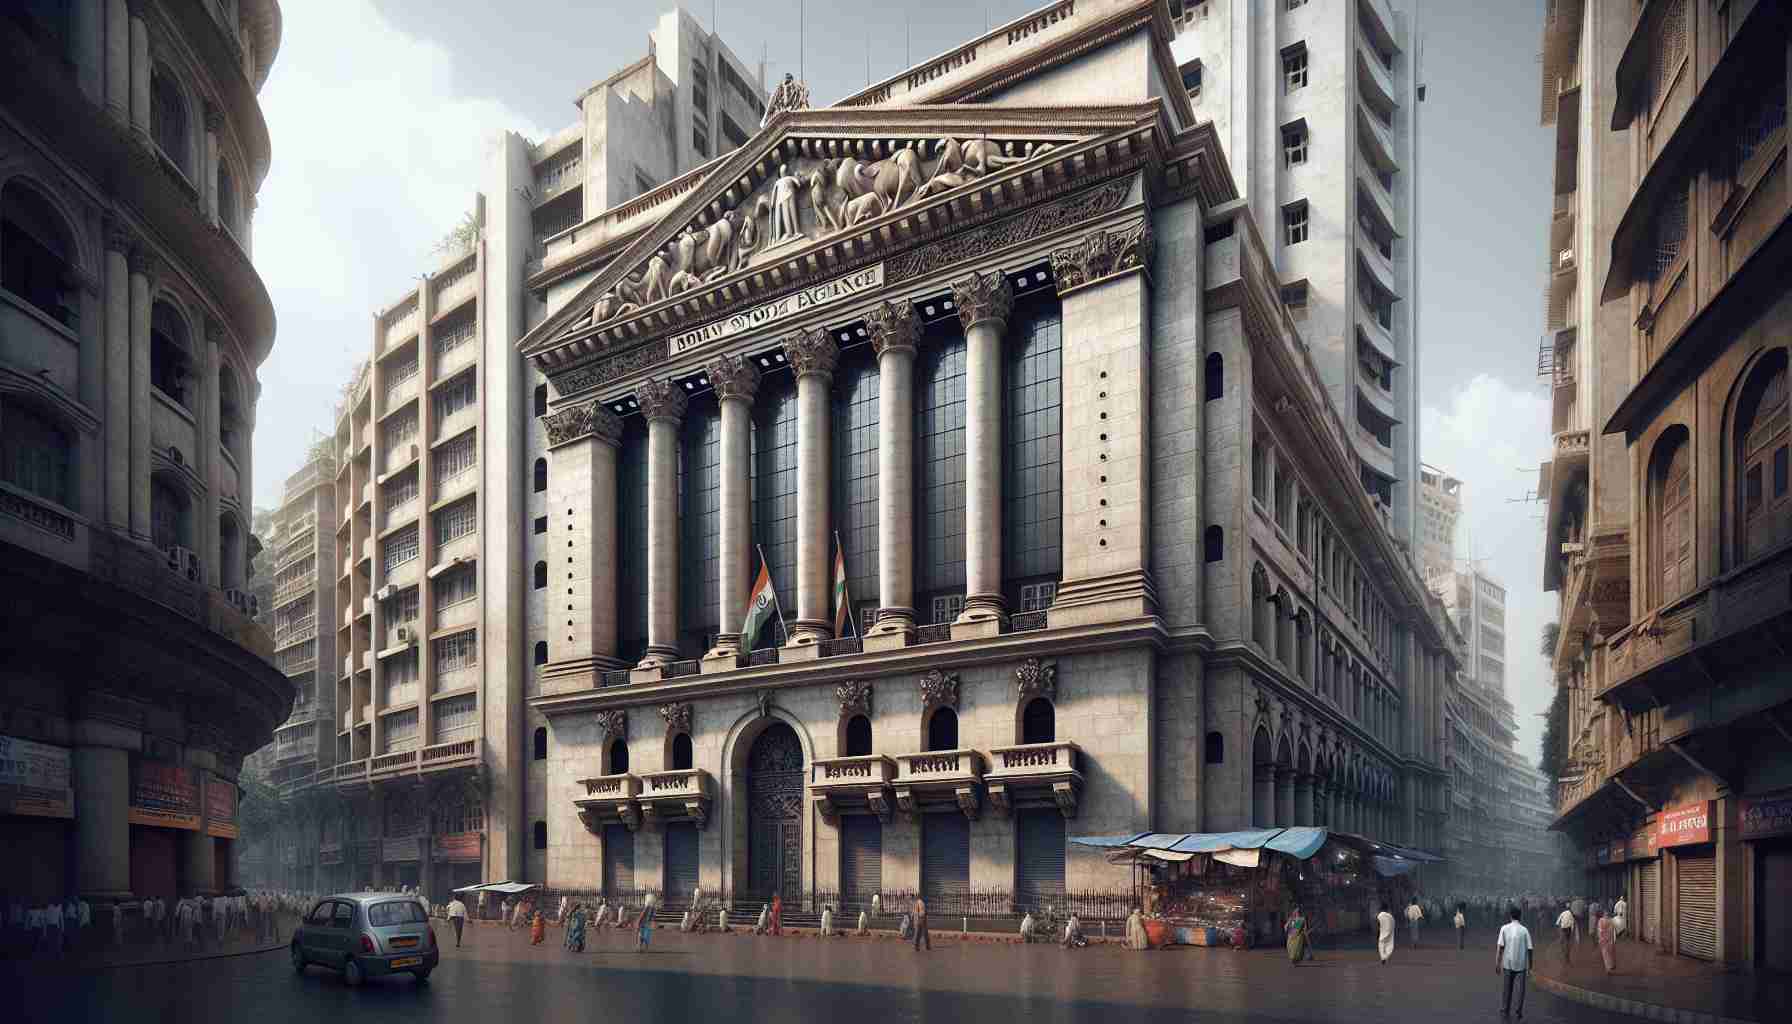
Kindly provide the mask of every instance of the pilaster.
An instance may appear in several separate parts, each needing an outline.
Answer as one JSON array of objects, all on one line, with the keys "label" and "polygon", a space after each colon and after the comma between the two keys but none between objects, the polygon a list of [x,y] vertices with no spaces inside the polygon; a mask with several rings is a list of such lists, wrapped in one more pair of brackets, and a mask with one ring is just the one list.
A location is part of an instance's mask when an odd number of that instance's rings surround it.
[{"label": "pilaster", "polygon": [[551,645],[567,652],[543,670],[543,691],[595,688],[597,672],[623,667],[616,657],[618,630],[615,578],[618,550],[617,511],[618,503],[617,462],[622,430],[621,419],[597,401],[565,408],[544,417],[550,464],[549,520],[563,527],[551,535],[554,542],[564,538],[568,545],[548,544],[547,588]]}]

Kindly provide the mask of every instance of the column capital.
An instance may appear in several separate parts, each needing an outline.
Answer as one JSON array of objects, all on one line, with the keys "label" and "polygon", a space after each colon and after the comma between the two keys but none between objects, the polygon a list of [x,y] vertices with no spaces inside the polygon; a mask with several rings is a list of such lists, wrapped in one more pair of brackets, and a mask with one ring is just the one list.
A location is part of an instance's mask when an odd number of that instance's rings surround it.
[{"label": "column capital", "polygon": [[203,110],[203,123],[208,133],[217,134],[221,132],[223,126],[224,118],[221,108],[209,100],[205,100]]},{"label": "column capital", "polygon": [[755,398],[761,375],[749,359],[740,355],[723,353],[707,365],[706,370],[719,401],[741,399],[751,404]]},{"label": "column capital", "polygon": [[550,448],[562,445],[589,436],[612,446],[619,445],[622,431],[621,419],[599,402],[594,402],[568,407],[542,417]]},{"label": "column capital", "polygon": [[676,424],[681,423],[688,406],[688,399],[676,382],[669,379],[647,379],[636,388],[635,397],[648,423],[658,420],[668,421]]},{"label": "column capital", "polygon": [[116,251],[128,255],[137,243],[137,235],[133,228],[119,216],[108,213],[104,218],[103,224],[104,232],[104,246],[107,251]]},{"label": "column capital", "polygon": [[1154,252],[1154,238],[1149,219],[1117,228],[1102,227],[1091,231],[1076,245],[1052,251],[1051,261],[1058,294],[1063,296],[1077,289],[1111,277],[1136,271],[1148,272]]},{"label": "column capital", "polygon": [[886,301],[871,309],[866,316],[874,351],[880,359],[886,352],[913,355],[917,352],[921,331],[921,325],[911,303],[905,300],[900,302]]},{"label": "column capital", "polygon": [[148,245],[139,240],[134,240],[126,252],[127,263],[131,274],[152,278],[156,277],[159,261]]},{"label": "column capital", "polygon": [[968,277],[951,282],[954,301],[964,328],[967,332],[978,324],[995,321],[998,331],[1004,328],[1012,310],[1013,292],[1006,275],[998,270],[987,272],[972,272]]},{"label": "column capital", "polygon": [[839,348],[833,337],[825,328],[817,327],[786,337],[783,342],[783,348],[797,378],[814,375],[830,378],[838,362]]}]

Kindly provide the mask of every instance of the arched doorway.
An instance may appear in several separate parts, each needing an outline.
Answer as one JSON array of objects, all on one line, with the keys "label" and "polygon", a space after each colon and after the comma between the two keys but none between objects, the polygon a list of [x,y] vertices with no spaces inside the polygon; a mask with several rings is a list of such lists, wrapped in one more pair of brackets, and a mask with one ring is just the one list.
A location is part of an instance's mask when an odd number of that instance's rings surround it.
[{"label": "arched doorway", "polygon": [[748,875],[751,895],[768,899],[775,894],[792,901],[800,896],[802,884],[802,816],[805,775],[802,747],[793,729],[780,721],[767,727],[754,741],[748,754]]}]

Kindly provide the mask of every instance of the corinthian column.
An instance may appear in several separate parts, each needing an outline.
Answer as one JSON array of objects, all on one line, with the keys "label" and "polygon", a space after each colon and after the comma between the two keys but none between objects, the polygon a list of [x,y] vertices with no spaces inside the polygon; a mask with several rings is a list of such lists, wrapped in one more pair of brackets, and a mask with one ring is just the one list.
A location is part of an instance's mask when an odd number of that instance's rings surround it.
[{"label": "corinthian column", "polygon": [[750,458],[751,412],[760,377],[750,361],[740,356],[723,354],[706,367],[720,405],[720,439],[718,607],[719,622],[717,644],[705,657],[705,670],[716,671],[734,668],[741,645],[738,630],[743,620],[750,582],[751,520],[750,506],[751,488]]},{"label": "corinthian column", "polygon": [[878,496],[880,606],[876,621],[864,639],[867,651],[905,646],[912,635],[916,621],[913,590],[914,476],[914,366],[921,329],[911,303],[886,302],[869,312],[867,319],[879,367]]},{"label": "corinthian column", "polygon": [[129,459],[130,529],[132,534],[143,539],[151,538],[150,434],[151,338],[150,276],[153,270],[153,258],[141,244],[133,247],[128,257],[130,273],[129,300],[130,368],[129,393],[129,422],[130,428]]},{"label": "corinthian column", "polygon": [[677,659],[678,561],[678,444],[682,421],[689,401],[676,383],[669,380],[648,380],[637,390],[636,399],[648,423],[648,646],[639,668],[654,668]]},{"label": "corinthian column", "polygon": [[144,0],[126,0],[129,17],[129,111],[132,128],[146,140],[150,132],[150,112],[151,72],[149,38],[144,15]]},{"label": "corinthian column", "polygon": [[996,635],[1005,619],[1001,558],[1002,530],[1002,343],[1012,306],[1012,289],[1001,271],[978,273],[952,283],[954,300],[966,332],[966,433],[965,438],[966,516],[966,601],[964,611],[954,624],[953,637]]},{"label": "corinthian column", "polygon": [[788,646],[801,648],[832,637],[828,597],[830,540],[829,407],[831,379],[838,359],[838,345],[824,328],[815,328],[785,339],[784,350],[797,378],[798,423],[797,588],[798,615]]}]

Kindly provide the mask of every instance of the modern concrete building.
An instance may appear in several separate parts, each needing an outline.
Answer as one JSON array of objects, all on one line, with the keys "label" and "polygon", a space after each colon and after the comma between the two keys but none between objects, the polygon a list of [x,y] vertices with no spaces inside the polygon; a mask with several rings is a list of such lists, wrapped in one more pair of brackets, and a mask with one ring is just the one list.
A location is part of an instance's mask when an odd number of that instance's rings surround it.
[{"label": "modern concrete building", "polygon": [[0,101],[0,592],[7,595],[0,622],[9,649],[0,673],[0,749],[9,782],[0,798],[0,865],[15,900],[40,903],[78,892],[97,904],[211,891],[233,882],[237,771],[245,754],[265,743],[293,704],[293,684],[269,662],[273,652],[246,589],[257,370],[274,343],[274,309],[250,259],[254,197],[269,164],[269,137],[257,96],[278,48],[281,10],[272,0],[208,4],[82,0],[11,5],[0,23],[0,58],[8,85]]},{"label": "modern concrete building", "polygon": [[267,779],[276,786],[311,777],[321,769],[332,767],[335,759],[336,631],[329,627],[338,621],[336,595],[331,576],[337,564],[335,521],[338,511],[335,444],[327,440],[313,448],[304,466],[286,479],[282,503],[276,517],[278,542],[270,543],[273,590],[269,622],[275,646],[275,664],[295,685],[295,703],[290,717],[275,731]]},{"label": "modern concrete building", "polygon": [[1787,148],[1788,13],[1783,3],[1554,0],[1544,35],[1543,118],[1557,133],[1554,210],[1548,241],[1550,333],[1544,344],[1555,393],[1555,448],[1540,481],[1548,502],[1544,583],[1559,595],[1561,631],[1554,669],[1569,698],[1567,766],[1558,782],[1555,826],[1573,839],[1584,861],[1587,887],[1605,897],[1627,894],[1640,937],[1672,952],[1746,969],[1792,967],[1792,938],[1783,913],[1792,896],[1792,713],[1786,668],[1792,621],[1792,501],[1787,469],[1792,304],[1785,267],[1792,264]]},{"label": "modern concrete building", "polygon": [[[529,878],[555,887],[722,895],[861,904],[873,893],[921,892],[943,909],[973,890],[1014,907],[1129,885],[1127,871],[1068,843],[1069,836],[1316,823],[1437,850],[1446,824],[1445,695],[1462,660],[1457,636],[1402,537],[1415,513],[1388,513],[1418,472],[1393,468],[1411,409],[1379,375],[1369,399],[1365,361],[1397,379],[1413,370],[1406,250],[1410,162],[1383,119],[1411,128],[1411,27],[1378,0],[1276,6],[1272,26],[1210,16],[1180,23],[1163,0],[1060,0],[822,109],[780,111],[742,148],[605,212],[550,248],[525,287],[546,293],[549,312],[522,337],[521,350],[550,383],[530,487],[521,579],[533,580],[527,678]],[[1200,53],[1265,54],[1274,91],[1240,88],[1221,108],[1278,110],[1260,126],[1210,120],[1187,69]],[[1337,180],[1322,190],[1272,141],[1304,117],[1318,151],[1380,147],[1386,167],[1327,153]],[[742,636],[756,575],[765,572],[781,614]],[[1281,50],[1302,41],[1311,85],[1282,93]],[[1292,234],[1296,208],[1336,235],[1323,249]],[[1389,443],[1366,449],[1362,424],[1375,417]]]},{"label": "modern concrete building", "polygon": [[1211,121],[1278,269],[1287,306],[1349,433],[1362,485],[1390,514],[1396,538],[1411,546],[1423,535],[1418,394],[1420,347],[1417,340],[1419,128],[1424,86],[1417,3],[1382,0],[1186,0],[1172,52],[1197,120]]},{"label": "modern concrete building", "polygon": [[1437,580],[1439,576],[1454,572],[1456,564],[1456,529],[1462,507],[1461,482],[1440,469],[1426,464],[1420,468],[1420,516],[1417,533],[1420,567],[1426,579],[1440,595],[1447,598],[1450,591],[1448,581]]}]

